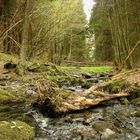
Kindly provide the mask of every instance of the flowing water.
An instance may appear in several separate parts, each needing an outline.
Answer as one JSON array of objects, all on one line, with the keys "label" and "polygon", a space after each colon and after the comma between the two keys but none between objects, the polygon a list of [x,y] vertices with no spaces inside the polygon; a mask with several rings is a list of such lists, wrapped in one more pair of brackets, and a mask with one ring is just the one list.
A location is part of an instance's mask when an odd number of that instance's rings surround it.
[{"label": "flowing water", "polygon": [[[79,112],[77,112],[65,115],[58,118],[48,118],[37,112],[36,111],[32,113],[36,123],[36,133],[37,135],[36,140],[140,140],[140,110],[139,106],[125,105],[121,105],[119,101],[118,100],[114,100],[97,107],[91,108],[87,110]],[[61,88],[69,89],[73,91],[80,92],[85,90],[85,89],[78,85],[79,86],[73,86],[64,84]],[[83,79],[84,82],[87,82],[87,79]],[[88,81],[90,80],[89,78]]]},{"label": "flowing water", "polygon": [[[10,110],[4,110],[6,111],[2,119],[5,118],[4,120],[8,120],[11,118],[24,120],[34,127],[35,127],[36,133],[36,139],[34,140],[140,140],[140,108],[139,106],[127,105],[121,105],[119,101],[118,100],[114,100],[107,103],[84,111],[68,114],[64,116],[53,118],[49,118],[45,116],[44,116],[36,110],[30,109],[23,104],[21,105],[8,105],[10,106]],[[85,90],[80,86],[69,86],[64,85],[63,88],[67,88],[78,92]],[[83,81],[87,82],[87,79]]]},{"label": "flowing water", "polygon": [[35,112],[33,114],[36,124],[36,133],[37,135],[36,140],[106,140],[139,140],[140,138],[140,110],[139,106],[129,106],[114,104],[110,105],[112,106],[104,106],[106,107],[101,106],[96,108],[92,108],[88,110],[82,112],[70,114],[66,115],[68,116],[63,116],[60,118],[48,118],[43,116],[39,113]]}]

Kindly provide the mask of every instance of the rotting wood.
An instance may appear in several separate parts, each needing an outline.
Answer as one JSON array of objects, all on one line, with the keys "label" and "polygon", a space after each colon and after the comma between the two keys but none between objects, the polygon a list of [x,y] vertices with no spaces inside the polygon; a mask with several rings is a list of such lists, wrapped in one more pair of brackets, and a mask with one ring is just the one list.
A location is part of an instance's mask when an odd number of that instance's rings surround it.
[{"label": "rotting wood", "polygon": [[104,97],[100,97],[93,99],[89,99],[85,97],[79,97],[74,99],[70,101],[68,101],[62,102],[60,107],[57,108],[59,108],[59,112],[64,112],[73,111],[86,109],[90,107],[98,105],[106,101],[107,101],[118,98],[130,96],[130,94],[128,93],[119,93],[117,94],[104,94]]},{"label": "rotting wood", "polygon": [[[62,97],[60,92],[66,92],[62,90],[64,89],[55,88],[54,86],[54,88],[47,83],[47,88],[49,87],[54,89],[50,93],[46,93],[46,91],[50,92],[45,88],[46,86],[45,84],[41,82],[42,83],[41,85],[42,87],[39,86],[38,91],[39,96],[37,101],[39,102],[41,108],[46,108],[45,112],[46,110],[46,113],[49,107],[49,109],[51,108],[52,112],[55,113],[59,114],[68,112],[73,111],[75,111],[87,109],[93,106],[96,106],[104,102],[119,98],[124,97],[130,96],[131,94],[123,92],[118,93],[116,94],[112,94],[106,93],[99,91],[96,90],[98,86],[94,86],[87,90],[81,93],[71,92],[70,91],[69,95],[64,98]],[[93,98],[88,97],[91,93],[93,96]],[[52,109],[51,105],[52,106],[54,107]],[[104,85],[99,85],[102,86]]]}]

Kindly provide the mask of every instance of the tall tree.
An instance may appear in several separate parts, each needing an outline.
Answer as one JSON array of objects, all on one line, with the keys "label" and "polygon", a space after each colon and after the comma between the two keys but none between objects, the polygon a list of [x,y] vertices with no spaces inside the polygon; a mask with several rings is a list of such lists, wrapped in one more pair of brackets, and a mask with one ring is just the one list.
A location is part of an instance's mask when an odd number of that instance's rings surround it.
[{"label": "tall tree", "polygon": [[19,68],[18,68],[20,72],[21,76],[22,75],[24,74],[24,70],[26,69],[25,65],[26,66],[25,64],[26,60],[26,54],[28,46],[28,39],[29,35],[28,37],[29,23],[29,17],[31,1],[26,0],[25,3],[25,7],[23,15],[23,24],[22,28],[23,26],[22,35],[22,39],[20,51],[20,55]]},{"label": "tall tree", "polygon": [[[132,0],[124,0],[126,1],[118,0],[98,0],[96,3],[95,7],[93,8],[93,12],[90,24],[93,25],[91,28],[94,28],[95,38],[95,39],[97,43],[96,45],[97,49],[99,44],[98,39],[99,36],[102,40],[104,35],[103,33],[102,35],[102,31],[107,27],[108,31],[109,32],[111,36],[109,37],[111,38],[108,43],[112,44],[112,46],[114,54],[115,63],[119,66],[120,66],[128,55],[134,45],[139,40],[140,30],[140,21],[139,17],[140,7],[140,1],[138,0],[130,1]],[[140,57],[138,53],[140,50],[139,47],[129,59],[126,64],[127,68],[131,68],[140,62],[137,61]],[[106,52],[103,52],[104,55],[106,55]],[[95,50],[95,54],[99,54],[97,53]],[[102,14],[104,16],[101,16],[101,12]],[[108,25],[110,26],[106,26],[107,25]]]}]

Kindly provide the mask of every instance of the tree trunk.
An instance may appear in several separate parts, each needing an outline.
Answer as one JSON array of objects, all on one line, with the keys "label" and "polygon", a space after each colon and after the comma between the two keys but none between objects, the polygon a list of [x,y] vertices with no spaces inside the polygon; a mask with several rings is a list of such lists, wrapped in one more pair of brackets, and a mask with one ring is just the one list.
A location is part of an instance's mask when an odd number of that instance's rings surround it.
[{"label": "tree trunk", "polygon": [[26,54],[28,46],[28,33],[29,23],[29,19],[28,14],[29,16],[29,10],[30,4],[28,0],[26,0],[25,7],[25,9],[23,17],[23,24],[22,39],[20,51],[20,59],[19,64],[18,71],[17,71],[19,75],[23,75],[25,73],[26,67],[26,63],[25,65],[26,61]]}]

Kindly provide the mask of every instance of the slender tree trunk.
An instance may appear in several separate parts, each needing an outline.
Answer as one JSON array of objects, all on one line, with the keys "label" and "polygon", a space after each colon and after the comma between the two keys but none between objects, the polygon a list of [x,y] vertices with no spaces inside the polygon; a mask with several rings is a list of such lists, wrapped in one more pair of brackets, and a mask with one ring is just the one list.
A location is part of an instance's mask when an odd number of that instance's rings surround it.
[{"label": "slender tree trunk", "polygon": [[72,33],[71,31],[70,40],[70,44],[69,49],[68,60],[72,59],[71,58],[72,52]]},{"label": "slender tree trunk", "polygon": [[25,7],[25,9],[23,17],[23,26],[22,35],[22,39],[20,51],[20,60],[18,70],[18,74],[22,75],[25,73],[26,67],[26,63],[25,65],[26,61],[26,54],[28,46],[28,36],[29,22],[29,16],[28,18],[29,12],[29,6],[30,8],[29,3],[30,5],[29,0],[26,0]]}]

